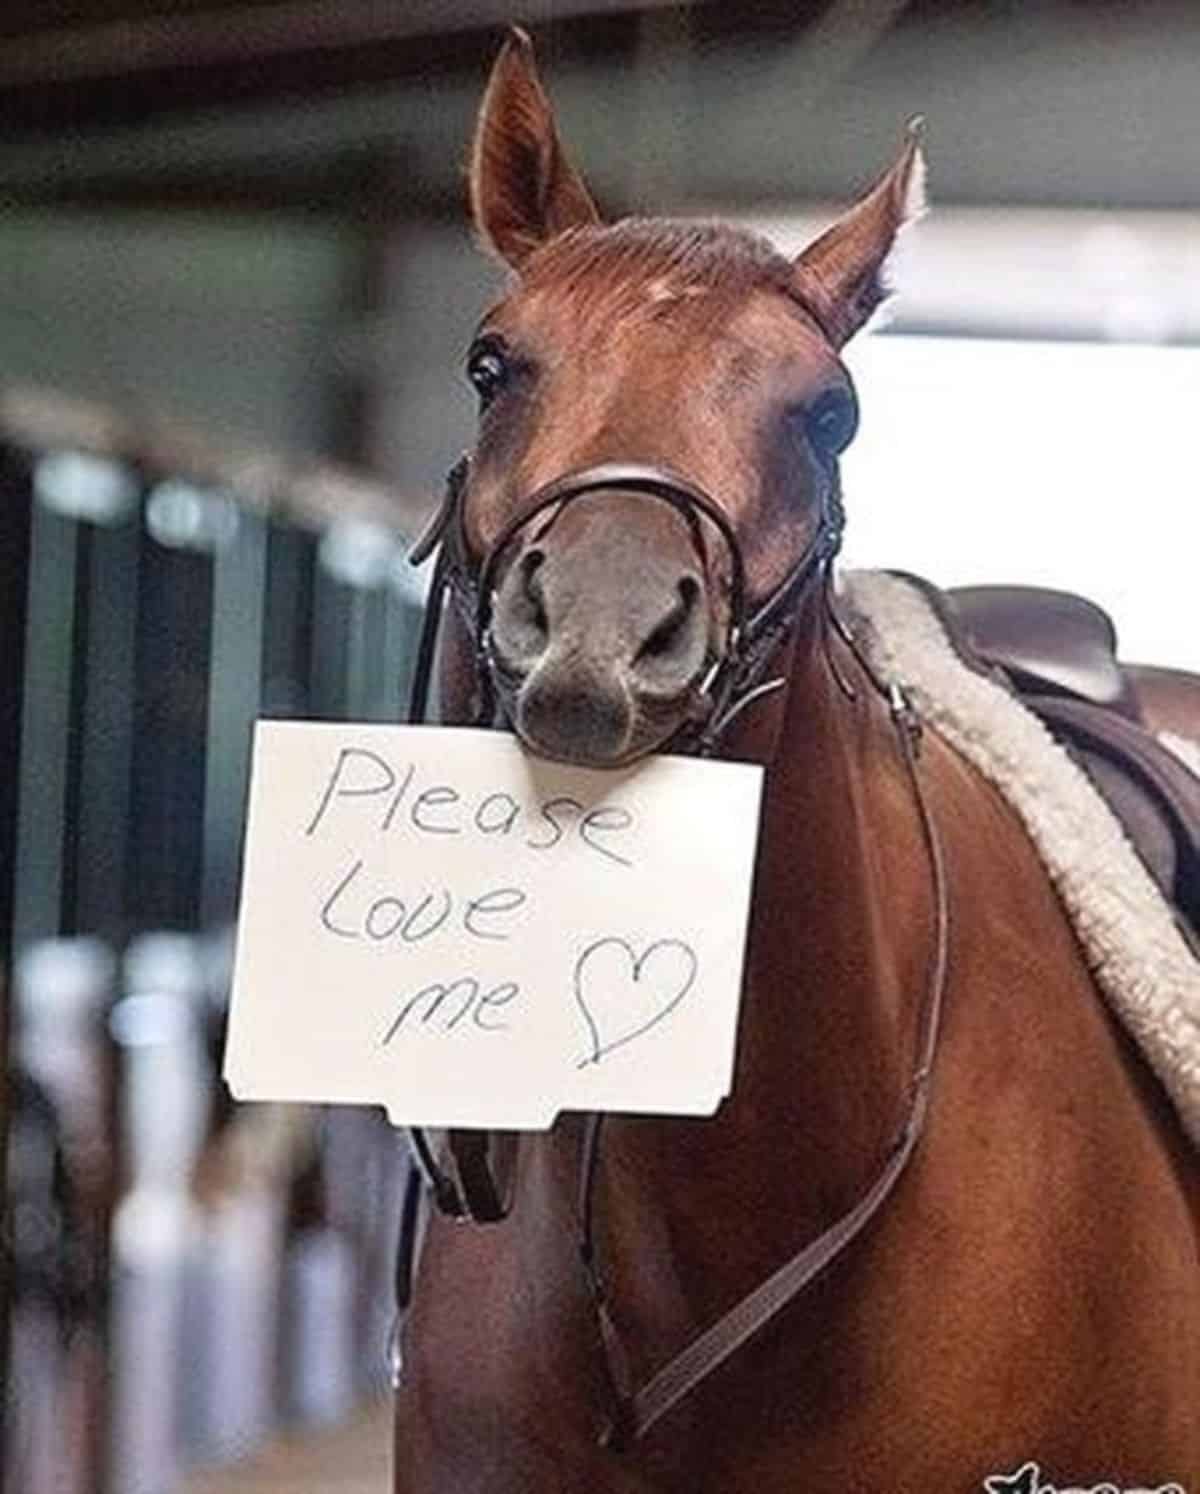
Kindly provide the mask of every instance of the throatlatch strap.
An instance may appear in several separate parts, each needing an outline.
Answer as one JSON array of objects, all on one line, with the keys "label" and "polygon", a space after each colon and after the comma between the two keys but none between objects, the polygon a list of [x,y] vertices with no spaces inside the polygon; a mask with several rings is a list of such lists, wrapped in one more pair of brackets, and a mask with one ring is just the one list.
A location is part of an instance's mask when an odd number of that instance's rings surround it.
[{"label": "throatlatch strap", "polygon": [[450,582],[450,561],[444,546],[438,552],[422,622],[416,661],[410,695],[408,719],[411,724],[424,724],[427,719],[429,696],[440,631],[442,615]]}]

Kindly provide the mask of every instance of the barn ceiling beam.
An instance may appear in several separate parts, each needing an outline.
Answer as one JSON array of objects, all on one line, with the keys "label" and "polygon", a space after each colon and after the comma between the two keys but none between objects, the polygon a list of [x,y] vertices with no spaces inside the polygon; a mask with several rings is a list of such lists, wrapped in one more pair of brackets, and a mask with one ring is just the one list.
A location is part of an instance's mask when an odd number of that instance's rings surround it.
[{"label": "barn ceiling beam", "polygon": [[[80,80],[117,77],[189,67],[219,66],[403,41],[413,37],[503,26],[513,17],[512,0],[477,0],[448,7],[443,0],[365,0],[359,4],[331,6],[327,0],[289,0],[246,9],[143,15],[89,25],[70,26],[11,37],[0,51],[0,88],[22,88]],[[556,0],[552,3],[522,6],[522,16],[530,22],[661,9],[676,5],[678,0]]]}]

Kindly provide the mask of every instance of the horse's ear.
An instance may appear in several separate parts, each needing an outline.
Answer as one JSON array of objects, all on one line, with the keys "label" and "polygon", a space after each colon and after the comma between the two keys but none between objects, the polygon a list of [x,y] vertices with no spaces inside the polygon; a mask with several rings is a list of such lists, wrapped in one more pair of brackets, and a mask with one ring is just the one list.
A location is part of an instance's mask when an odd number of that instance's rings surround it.
[{"label": "horse's ear", "polygon": [[493,69],[479,113],[469,169],[470,195],[474,224],[485,246],[518,270],[532,252],[569,227],[599,222],[599,216],[585,185],[567,158],[558,135],[551,106],[537,74],[531,40],[524,31],[514,27]]},{"label": "horse's ear", "polygon": [[863,325],[891,292],[886,276],[887,262],[901,229],[921,216],[925,208],[925,164],[921,147],[922,121],[918,117],[909,123],[903,148],[895,163],[851,210],[797,256],[793,268],[798,293],[812,304],[829,336],[839,348]]}]

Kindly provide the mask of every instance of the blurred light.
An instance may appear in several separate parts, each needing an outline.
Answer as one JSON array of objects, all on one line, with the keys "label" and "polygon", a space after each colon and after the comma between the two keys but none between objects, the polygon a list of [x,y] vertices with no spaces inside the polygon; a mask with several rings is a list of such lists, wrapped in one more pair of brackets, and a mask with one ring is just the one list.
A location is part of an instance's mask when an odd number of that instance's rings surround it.
[{"label": "blurred light", "polygon": [[396,533],[384,526],[366,520],[348,518],[335,521],[322,535],[318,551],[320,564],[329,574],[342,583],[359,589],[370,590],[379,588],[387,582],[400,541]]},{"label": "blurred light", "polygon": [[174,994],[145,994],[125,997],[113,1006],[109,1020],[110,1031],[117,1044],[125,1048],[144,1048],[179,1042],[191,1037],[193,1027],[190,1008]]},{"label": "blurred light", "polygon": [[1116,217],[1109,221],[1092,224],[1081,234],[1078,249],[1079,279],[1092,296],[1096,305],[1100,334],[1109,340],[1121,342],[1164,342],[1173,336],[1175,317],[1157,287],[1160,283],[1151,240],[1128,222]]},{"label": "blurred light", "polygon": [[15,974],[15,986],[24,1022],[63,1026],[86,1019],[105,999],[115,974],[115,956],[103,941],[90,935],[40,940],[28,946],[18,958]]},{"label": "blurred light", "polygon": [[1144,275],[1152,266],[1152,258],[1146,237],[1129,222],[1115,216],[1108,220],[1086,222],[1079,239],[1078,258],[1080,272],[1100,287],[1120,289],[1127,283]]},{"label": "blurred light", "polygon": [[34,464],[33,483],[35,494],[42,504],[65,517],[105,525],[116,525],[130,516],[136,507],[140,493],[140,483],[135,473],[124,463],[115,459],[78,451],[55,451],[40,456]]},{"label": "blurred light", "polygon": [[1172,319],[1167,308],[1158,297],[1145,293],[1131,292],[1112,296],[1101,311],[1101,327],[1104,335],[1109,341],[1132,343],[1162,343],[1170,340],[1174,330]]},{"label": "blurred light", "polygon": [[226,547],[236,538],[239,522],[237,506],[230,496],[218,490],[202,487],[182,479],[168,479],[155,486],[146,500],[146,526],[153,538],[164,547],[209,552]]},{"label": "blurred light", "polygon": [[862,400],[862,426],[844,462],[848,564],[909,569],[942,586],[972,583],[1023,583],[1083,592],[1114,616],[1124,659],[1200,671],[1195,573],[1200,547],[1200,505],[1196,500],[1194,423],[1200,404],[1200,348],[1085,342],[1011,341],[889,335],[852,344],[846,354]]},{"label": "blurred light", "polygon": [[204,950],[198,937],[169,931],[147,933],[131,941],[125,953],[123,964],[123,983],[126,991],[133,993],[149,991],[189,995],[203,988],[205,976]]}]

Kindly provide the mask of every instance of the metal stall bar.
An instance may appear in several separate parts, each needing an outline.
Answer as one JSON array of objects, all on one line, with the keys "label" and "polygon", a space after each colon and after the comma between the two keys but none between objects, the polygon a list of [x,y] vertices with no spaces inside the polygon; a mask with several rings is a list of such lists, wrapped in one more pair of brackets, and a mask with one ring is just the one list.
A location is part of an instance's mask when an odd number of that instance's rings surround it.
[{"label": "metal stall bar", "polygon": [[59,935],[63,926],[63,893],[66,877],[66,818],[71,756],[76,747],[73,731],[73,658],[77,616],[78,524],[38,503],[31,512],[29,556],[29,594],[24,641],[27,665],[23,679],[16,822],[15,879],[12,925],[14,950],[19,951],[37,939]]},{"label": "metal stall bar", "polygon": [[77,931],[101,936],[113,946],[121,945],[127,932],[126,889],[130,873],[128,837],[134,734],[135,663],[140,535],[136,517],[112,528],[95,527],[88,536],[86,559],[86,629],[82,665],[85,696],[81,729],[81,753],[74,835],[74,896],[70,922]]},{"label": "metal stall bar", "polygon": [[243,510],[236,515],[236,534],[214,552],[203,839],[203,882],[199,927],[208,930],[231,921],[236,905],[242,822],[248,781],[250,736],[262,699],[268,542],[266,521],[259,515]]},{"label": "metal stall bar", "polygon": [[[12,1278],[7,1225],[10,1070],[9,1049],[12,954],[12,921],[14,913],[18,777],[25,657],[21,641],[25,637],[31,519],[27,468],[11,448],[0,445],[0,762],[6,765],[0,776],[0,1077],[0,1199],[3,1203],[5,1228],[0,1247],[0,1386],[8,1387]],[[0,1494],[17,1494],[8,1476],[9,1417],[7,1392],[0,1399]]]}]

